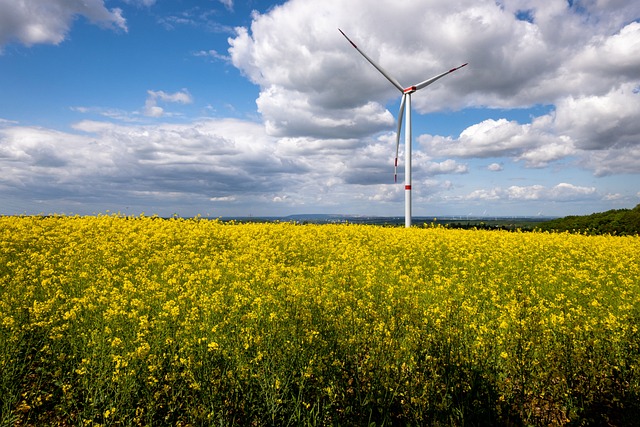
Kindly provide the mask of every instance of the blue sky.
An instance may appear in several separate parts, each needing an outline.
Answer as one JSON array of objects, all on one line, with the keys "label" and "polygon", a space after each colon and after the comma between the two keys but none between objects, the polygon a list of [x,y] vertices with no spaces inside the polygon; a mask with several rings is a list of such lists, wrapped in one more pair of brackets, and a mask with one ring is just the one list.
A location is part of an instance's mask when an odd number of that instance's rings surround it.
[{"label": "blue sky", "polygon": [[251,1],[215,0],[0,0],[0,214],[93,213],[230,216],[318,213],[403,216],[403,143],[400,147],[399,183],[394,185],[395,127],[401,94],[353,49],[338,31],[338,27],[406,87],[466,62],[470,64],[413,95],[413,213],[417,216],[469,215],[568,215],[634,207],[640,200],[640,3],[615,1],[507,0],[414,1],[328,0]]}]

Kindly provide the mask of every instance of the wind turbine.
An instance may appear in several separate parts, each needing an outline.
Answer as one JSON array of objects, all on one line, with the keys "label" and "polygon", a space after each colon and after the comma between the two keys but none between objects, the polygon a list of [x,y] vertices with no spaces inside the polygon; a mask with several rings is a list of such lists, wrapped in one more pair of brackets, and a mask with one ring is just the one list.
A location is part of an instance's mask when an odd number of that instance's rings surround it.
[{"label": "wind turbine", "polygon": [[340,32],[363,57],[372,65],[390,82],[402,93],[401,103],[398,118],[396,141],[396,152],[394,168],[394,181],[397,182],[397,172],[399,145],[400,136],[402,125],[403,115],[406,114],[405,143],[405,227],[411,227],[411,147],[412,143],[411,122],[411,94],[433,83],[443,77],[467,65],[467,63],[437,75],[415,85],[407,87],[403,87],[398,81],[375,62],[356,45],[342,30],[338,28]]}]

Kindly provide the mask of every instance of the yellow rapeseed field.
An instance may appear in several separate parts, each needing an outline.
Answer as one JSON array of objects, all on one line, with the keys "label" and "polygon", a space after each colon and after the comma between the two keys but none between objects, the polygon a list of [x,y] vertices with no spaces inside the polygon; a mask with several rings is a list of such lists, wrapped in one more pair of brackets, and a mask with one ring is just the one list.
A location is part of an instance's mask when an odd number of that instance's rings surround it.
[{"label": "yellow rapeseed field", "polygon": [[496,425],[631,424],[640,415],[640,237],[457,230],[435,227],[405,229],[355,225],[237,224],[212,221],[106,215],[94,217],[0,217],[0,425],[50,425]]}]

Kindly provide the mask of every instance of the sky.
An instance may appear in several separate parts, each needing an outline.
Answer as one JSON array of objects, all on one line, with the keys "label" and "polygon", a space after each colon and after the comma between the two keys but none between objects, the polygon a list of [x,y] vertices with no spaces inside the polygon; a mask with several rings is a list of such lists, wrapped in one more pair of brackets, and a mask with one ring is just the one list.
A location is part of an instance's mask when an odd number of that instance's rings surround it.
[{"label": "sky", "polygon": [[98,214],[206,216],[279,216],[314,213],[389,216],[404,216],[404,136],[401,140],[398,183],[394,183],[395,133],[401,93],[361,56],[339,32],[338,28],[405,87],[465,63],[470,64],[412,95],[412,187],[414,216],[566,216],[633,207],[640,202],[640,2],[624,0],[287,0],[0,0],[0,214]]}]

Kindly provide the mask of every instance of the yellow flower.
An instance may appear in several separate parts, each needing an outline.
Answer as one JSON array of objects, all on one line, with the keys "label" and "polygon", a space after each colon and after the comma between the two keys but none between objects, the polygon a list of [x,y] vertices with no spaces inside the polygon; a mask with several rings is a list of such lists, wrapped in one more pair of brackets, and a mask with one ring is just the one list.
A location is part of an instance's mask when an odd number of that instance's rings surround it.
[{"label": "yellow flower", "polygon": [[115,407],[111,407],[113,408],[107,409],[104,413],[104,418],[107,419],[111,416],[116,412],[116,408]]}]

